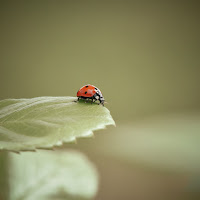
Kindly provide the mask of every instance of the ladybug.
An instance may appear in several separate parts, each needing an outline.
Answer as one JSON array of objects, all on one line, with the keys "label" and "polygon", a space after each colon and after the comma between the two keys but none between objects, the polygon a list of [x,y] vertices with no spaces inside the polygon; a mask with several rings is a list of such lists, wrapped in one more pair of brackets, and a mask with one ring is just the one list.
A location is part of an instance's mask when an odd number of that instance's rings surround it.
[{"label": "ladybug", "polygon": [[92,103],[96,101],[99,100],[100,104],[102,104],[104,107],[104,101],[105,101],[103,96],[100,90],[96,87],[92,85],[88,84],[84,86],[79,89],[77,93],[78,101],[80,100],[78,99],[90,99],[92,100],[91,104]]}]

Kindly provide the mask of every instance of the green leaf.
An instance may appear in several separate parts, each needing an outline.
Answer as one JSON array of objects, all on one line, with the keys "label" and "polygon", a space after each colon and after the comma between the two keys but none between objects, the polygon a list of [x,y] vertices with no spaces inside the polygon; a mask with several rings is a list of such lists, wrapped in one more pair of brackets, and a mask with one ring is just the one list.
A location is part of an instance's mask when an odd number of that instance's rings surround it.
[{"label": "green leaf", "polygon": [[34,200],[38,199],[42,200],[59,199],[89,199],[93,198],[96,194],[98,187],[98,175],[96,170],[92,163],[82,154],[78,152],[74,151],[63,152],[57,151],[56,152],[50,151],[38,151],[37,153],[33,152],[24,152],[19,155],[17,154],[9,153],[8,158],[8,173],[9,171],[8,184],[9,200]]},{"label": "green leaf", "polygon": [[81,102],[73,102],[78,98],[72,97],[36,97],[38,98],[26,99],[9,99],[0,101],[0,149],[3,150],[19,151],[24,150],[34,150],[37,148],[51,148],[60,145],[64,142],[70,142],[75,141],[79,137],[88,137],[93,135],[93,131],[104,128],[107,125],[114,125],[115,123],[112,118],[108,109],[100,105]]}]

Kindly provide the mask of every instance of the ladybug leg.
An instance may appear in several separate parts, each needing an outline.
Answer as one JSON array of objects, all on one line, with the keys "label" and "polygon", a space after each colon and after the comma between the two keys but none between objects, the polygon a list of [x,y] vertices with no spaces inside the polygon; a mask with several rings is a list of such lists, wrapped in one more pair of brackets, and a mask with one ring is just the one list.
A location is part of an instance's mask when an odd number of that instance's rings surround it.
[{"label": "ladybug leg", "polygon": [[79,96],[76,101],[75,99],[74,102],[78,102],[79,100]]},{"label": "ladybug leg", "polygon": [[94,97],[94,104],[97,100],[96,97],[95,99]]},{"label": "ladybug leg", "polygon": [[85,102],[86,103],[88,103],[88,99],[86,97]]},{"label": "ladybug leg", "polygon": [[95,102],[95,98],[93,96],[91,103],[91,104]]},{"label": "ladybug leg", "polygon": [[[97,104],[100,105],[99,101]],[[97,101],[97,100],[96,99],[96,101]]]}]

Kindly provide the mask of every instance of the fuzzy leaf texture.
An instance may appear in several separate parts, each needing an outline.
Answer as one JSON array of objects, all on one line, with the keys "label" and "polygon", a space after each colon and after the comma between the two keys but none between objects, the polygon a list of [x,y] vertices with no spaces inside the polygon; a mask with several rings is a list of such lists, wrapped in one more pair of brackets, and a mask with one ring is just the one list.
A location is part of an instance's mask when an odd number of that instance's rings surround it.
[{"label": "fuzzy leaf texture", "polygon": [[110,114],[108,109],[100,105],[81,102],[74,103],[75,97],[37,97],[30,99],[9,99],[0,101],[0,150],[20,151],[23,150],[34,150],[37,148],[51,148],[54,146],[62,145],[63,142],[70,142],[75,141],[79,137],[87,137],[92,136],[94,130],[103,129],[107,125],[116,125]]}]

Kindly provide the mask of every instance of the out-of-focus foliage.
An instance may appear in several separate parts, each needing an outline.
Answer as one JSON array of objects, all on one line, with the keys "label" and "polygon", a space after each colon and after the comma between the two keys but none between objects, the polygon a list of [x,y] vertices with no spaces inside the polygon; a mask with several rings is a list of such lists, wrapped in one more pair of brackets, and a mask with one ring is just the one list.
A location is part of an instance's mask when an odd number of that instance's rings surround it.
[{"label": "out-of-focus foliage", "polygon": [[[93,198],[97,191],[98,185],[98,175],[96,170],[92,163],[82,154],[75,151],[61,152],[60,151],[54,152],[50,151],[46,152],[44,151],[40,151],[36,153],[30,152],[25,152],[18,155],[17,154],[9,153],[7,159],[7,168],[3,171],[4,175],[0,179],[8,182],[7,189],[5,189],[5,183],[2,181],[0,186],[1,190],[4,189],[1,193],[9,193],[6,200],[33,200],[38,199],[42,200],[57,199],[77,199],[75,200],[84,199],[89,199]],[[4,180],[7,169],[8,180]],[[7,155],[2,153],[0,156],[2,157]]]},{"label": "out-of-focus foliage", "polygon": [[98,154],[124,161],[134,166],[139,165],[145,168],[151,168],[155,170],[168,171],[179,173],[200,173],[200,113],[183,113],[181,114],[170,114],[163,116],[159,115],[159,116],[149,118],[145,120],[135,121],[131,123],[118,124],[117,128],[102,135],[94,141],[90,141],[81,143],[82,148],[86,149],[95,148]]},{"label": "out-of-focus foliage", "polygon": [[73,102],[77,98],[71,97],[37,97],[39,98],[25,99],[9,99],[0,101],[0,150],[7,150],[17,151],[24,150],[34,150],[37,148],[51,148],[56,145],[60,145],[64,142],[68,142],[75,141],[79,137],[88,137],[93,135],[92,131],[104,128],[107,125],[114,125],[115,123],[112,118],[108,109],[100,105],[80,102]]}]

